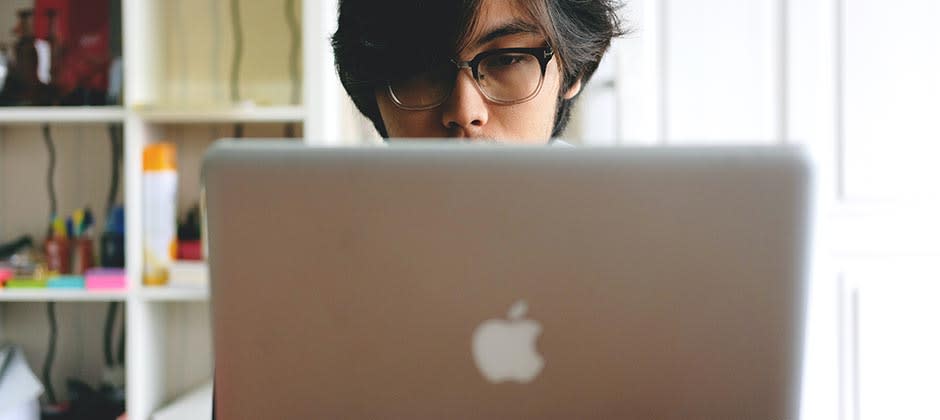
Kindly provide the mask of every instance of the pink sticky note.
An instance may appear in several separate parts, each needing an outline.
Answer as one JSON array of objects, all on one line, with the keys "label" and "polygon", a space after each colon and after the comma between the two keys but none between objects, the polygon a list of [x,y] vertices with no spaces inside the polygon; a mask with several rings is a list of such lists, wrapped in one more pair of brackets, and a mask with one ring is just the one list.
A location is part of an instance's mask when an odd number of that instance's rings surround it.
[{"label": "pink sticky note", "polygon": [[101,290],[126,289],[126,277],[124,269],[95,268],[86,271],[85,276],[85,287],[89,290]]}]

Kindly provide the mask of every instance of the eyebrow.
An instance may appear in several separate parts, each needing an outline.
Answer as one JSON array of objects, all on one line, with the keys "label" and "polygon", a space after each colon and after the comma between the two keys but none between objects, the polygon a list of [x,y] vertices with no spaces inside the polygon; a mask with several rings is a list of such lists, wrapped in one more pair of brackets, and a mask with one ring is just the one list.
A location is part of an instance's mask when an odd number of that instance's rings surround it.
[{"label": "eyebrow", "polygon": [[502,37],[523,33],[539,33],[540,31],[536,26],[521,20],[515,20],[504,25],[498,27],[491,30],[474,42],[474,46],[478,48],[492,41]]}]

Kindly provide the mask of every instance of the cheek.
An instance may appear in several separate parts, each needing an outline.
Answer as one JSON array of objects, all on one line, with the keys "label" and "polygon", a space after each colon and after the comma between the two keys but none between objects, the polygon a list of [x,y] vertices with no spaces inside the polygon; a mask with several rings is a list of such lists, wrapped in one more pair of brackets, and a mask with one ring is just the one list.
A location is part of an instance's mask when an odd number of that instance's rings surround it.
[{"label": "cheek", "polygon": [[529,116],[528,120],[532,123],[533,129],[538,131],[546,138],[550,137],[553,128],[559,94],[558,93],[561,85],[558,69],[552,64],[547,68],[543,85],[538,95],[531,101],[525,104]]},{"label": "cheek", "polygon": [[561,91],[562,78],[561,71],[555,61],[553,61],[548,65],[541,93],[552,98],[552,100],[557,100],[561,95],[560,89]]},{"label": "cheek", "polygon": [[398,138],[437,137],[444,137],[440,132],[434,132],[434,127],[441,125],[435,122],[434,116],[432,112],[426,112],[404,111],[396,107],[382,91],[377,91],[376,95],[376,99],[382,119],[389,137]]},{"label": "cheek", "polygon": [[529,101],[524,103],[506,107],[494,107],[490,122],[491,128],[501,131],[504,137],[518,143],[528,143],[541,144],[551,137],[553,129],[561,82],[559,69],[552,62],[547,69],[541,89],[536,97]]}]

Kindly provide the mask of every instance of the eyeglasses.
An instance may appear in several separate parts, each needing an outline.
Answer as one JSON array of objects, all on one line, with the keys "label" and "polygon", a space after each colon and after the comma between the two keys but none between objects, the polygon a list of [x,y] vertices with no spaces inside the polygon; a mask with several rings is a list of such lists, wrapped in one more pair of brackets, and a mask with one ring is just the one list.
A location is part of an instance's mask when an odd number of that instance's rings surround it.
[{"label": "eyeglasses", "polygon": [[458,72],[462,69],[469,69],[479,90],[488,100],[501,105],[510,105],[522,103],[532,99],[539,93],[542,87],[547,66],[553,57],[554,51],[550,46],[540,48],[516,48],[498,49],[480,53],[471,60],[463,62],[451,60],[401,80],[390,81],[387,87],[389,96],[394,104],[401,109],[416,111],[433,109],[444,103],[452,93],[456,83]]}]

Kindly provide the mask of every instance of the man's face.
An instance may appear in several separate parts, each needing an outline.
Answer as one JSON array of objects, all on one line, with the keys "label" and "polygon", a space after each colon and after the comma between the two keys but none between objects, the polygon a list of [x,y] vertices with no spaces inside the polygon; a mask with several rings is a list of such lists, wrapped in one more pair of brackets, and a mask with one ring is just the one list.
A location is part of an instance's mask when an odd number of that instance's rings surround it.
[{"label": "man's face", "polygon": [[[455,85],[449,96],[440,106],[426,110],[405,110],[396,105],[384,85],[376,90],[377,103],[385,126],[390,138],[461,138],[469,140],[484,140],[523,144],[545,144],[551,137],[562,78],[559,67],[559,57],[555,56],[547,65],[541,90],[531,100],[511,105],[502,105],[489,100],[478,87],[469,69],[462,69],[457,73]],[[460,61],[469,61],[482,52],[507,48],[540,48],[546,46],[546,41],[542,35],[534,31],[519,31],[519,28],[536,28],[536,24],[517,8],[516,1],[496,0],[485,0],[481,2],[477,26],[469,36],[467,47],[456,57]],[[580,91],[579,82],[562,95],[568,100]]]}]

